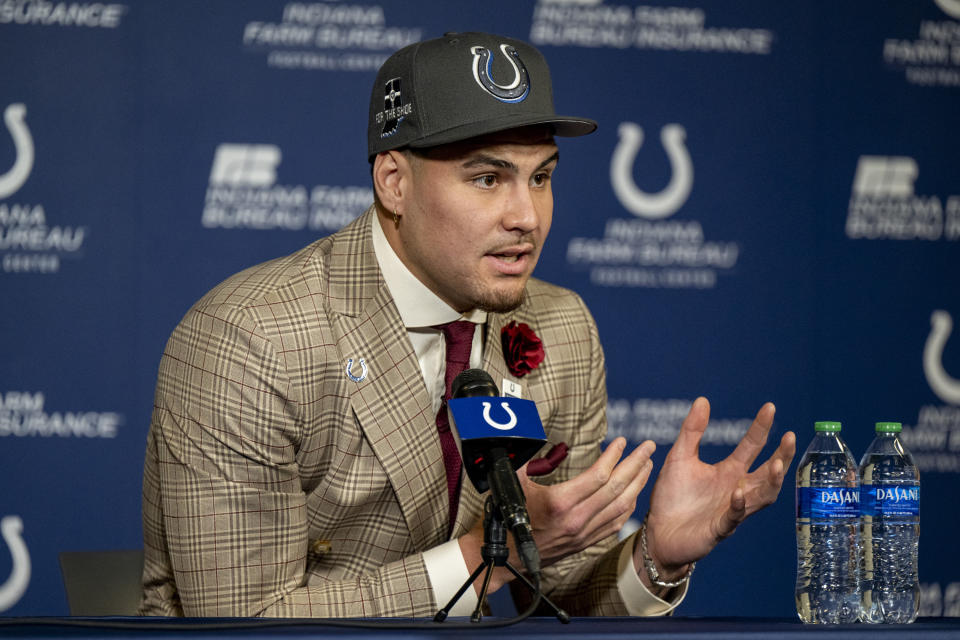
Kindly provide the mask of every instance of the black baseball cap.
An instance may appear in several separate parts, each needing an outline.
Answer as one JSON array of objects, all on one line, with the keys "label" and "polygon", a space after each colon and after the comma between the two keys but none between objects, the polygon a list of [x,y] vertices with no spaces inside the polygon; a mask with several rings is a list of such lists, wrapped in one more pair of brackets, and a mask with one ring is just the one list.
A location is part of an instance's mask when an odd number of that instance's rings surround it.
[{"label": "black baseball cap", "polygon": [[379,152],[405,147],[426,148],[473,138],[482,135],[532,125],[548,124],[555,135],[569,137],[589,134],[598,127],[592,119],[555,115],[549,68],[543,56],[536,48],[519,40],[486,33],[446,33],[440,38],[415,43],[399,50],[386,60],[379,70],[372,92],[368,125],[368,157],[371,161]]}]

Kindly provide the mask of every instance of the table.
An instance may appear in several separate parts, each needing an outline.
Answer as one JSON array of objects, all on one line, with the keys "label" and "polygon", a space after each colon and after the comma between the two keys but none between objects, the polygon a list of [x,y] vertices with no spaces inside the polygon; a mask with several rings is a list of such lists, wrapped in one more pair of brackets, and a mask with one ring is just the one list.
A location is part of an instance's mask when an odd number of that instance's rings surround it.
[{"label": "table", "polygon": [[[107,618],[0,618],[0,637],[29,639],[48,638],[158,638],[239,640],[257,638],[285,640],[295,638],[374,638],[381,640],[392,638],[491,638],[505,635],[524,640],[563,640],[586,639],[612,640],[630,638],[677,640],[716,640],[821,639],[865,640],[912,638],[960,640],[960,618],[922,618],[910,625],[804,625],[795,619],[755,618],[635,618],[631,617],[577,618],[565,625],[552,618],[531,618],[511,626],[496,628],[485,628],[469,624],[466,619],[452,618],[441,624],[423,621],[424,629],[394,629],[386,627],[396,620],[362,620],[366,628],[334,626],[322,620],[292,619],[271,620],[255,619],[184,619],[111,617]],[[505,620],[488,617],[491,622]]]}]

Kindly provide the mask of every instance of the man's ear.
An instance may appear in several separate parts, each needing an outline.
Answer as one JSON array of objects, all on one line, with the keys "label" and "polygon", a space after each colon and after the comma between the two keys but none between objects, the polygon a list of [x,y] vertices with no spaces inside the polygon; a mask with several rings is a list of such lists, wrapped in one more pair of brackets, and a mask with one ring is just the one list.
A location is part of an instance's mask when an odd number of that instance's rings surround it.
[{"label": "man's ear", "polygon": [[378,153],[374,160],[372,175],[374,188],[379,201],[387,212],[392,213],[402,209],[403,200],[410,185],[412,167],[403,153],[395,150]]}]

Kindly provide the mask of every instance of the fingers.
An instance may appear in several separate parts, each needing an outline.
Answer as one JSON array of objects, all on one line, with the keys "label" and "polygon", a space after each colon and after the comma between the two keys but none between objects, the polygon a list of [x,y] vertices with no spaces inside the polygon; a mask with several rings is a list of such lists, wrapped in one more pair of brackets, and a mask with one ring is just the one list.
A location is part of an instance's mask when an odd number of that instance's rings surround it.
[{"label": "fingers", "polygon": [[796,438],[793,432],[788,431],[782,437],[779,445],[777,449],[771,457],[768,478],[769,485],[774,489],[771,502],[775,499],[785,479],[786,473],[790,465],[795,454],[796,444]]},{"label": "fingers", "polygon": [[[626,445],[626,440],[621,436],[612,441],[590,468],[585,473],[599,479],[607,478],[620,458]],[[535,484],[528,477],[538,475],[535,470],[531,473],[529,467],[538,460],[533,460],[524,464],[516,471],[521,484],[525,491],[528,485]],[[596,488],[591,489],[586,483],[573,488],[575,497],[581,494],[590,495]],[[565,458],[567,454],[567,447],[566,443],[561,443],[563,449],[562,454]],[[548,457],[554,455],[560,445],[551,448]],[[602,483],[601,479],[598,484]]]},{"label": "fingers", "polygon": [[750,467],[765,445],[772,426],[775,413],[775,407],[773,403],[767,402],[761,407],[747,432],[738,444],[735,450],[731,453],[730,458],[740,464],[746,469]]},{"label": "fingers", "polygon": [[655,448],[654,442],[647,441],[634,449],[631,454],[619,463],[611,473],[609,479],[599,487],[592,495],[573,506],[568,514],[566,537],[568,542],[575,545],[578,549],[587,547],[619,531],[636,508],[637,497],[650,477],[654,465],[650,458]]},{"label": "fingers", "polygon": [[622,496],[634,504],[636,497],[645,485],[652,471],[653,464],[650,458],[655,449],[655,444],[651,441],[646,441],[637,447],[613,469],[608,479],[590,496],[584,502],[588,504],[592,501],[596,503],[596,511],[602,511],[608,504],[612,503]]},{"label": "fingers", "polygon": [[[562,484],[565,496],[572,504],[576,504],[588,498],[610,480],[611,476],[619,461],[627,444],[625,438],[619,437],[612,441],[593,464],[584,472]],[[628,461],[634,455],[632,454],[624,462]]]},{"label": "fingers", "polygon": [[[594,504],[596,511],[600,511],[604,506],[624,493],[630,493],[632,487],[637,485],[638,480],[642,480],[636,490],[636,495],[642,489],[652,469],[651,457],[657,445],[649,440],[639,444],[625,459],[616,461],[612,469],[604,465],[598,468],[596,464],[578,477],[567,482],[576,488],[568,497],[573,497],[577,503]],[[626,443],[625,439],[620,445],[621,453]],[[614,442],[603,454],[605,455],[612,449]]]},{"label": "fingers", "polygon": [[747,513],[746,495],[742,483],[731,494],[730,504],[728,508],[722,515],[718,524],[717,531],[718,538],[725,538],[733,534],[739,524],[746,518]]},{"label": "fingers", "polygon": [[577,476],[560,484],[549,486],[537,486],[521,472],[521,483],[528,498],[528,506],[533,495],[537,496],[539,518],[534,523],[538,529],[548,528],[556,530],[553,535],[558,539],[579,545],[587,540],[591,543],[617,530],[635,509],[637,497],[651,475],[653,464],[650,458],[656,447],[652,441],[647,441],[636,447],[627,457],[618,460],[627,442],[622,438],[616,438],[592,466]]},{"label": "fingers", "polygon": [[745,499],[746,516],[751,514],[771,504],[777,499],[795,452],[795,434],[787,431],[782,438],[777,450],[767,461],[747,477]]},{"label": "fingers", "polygon": [[787,431],[782,437],[777,452],[779,458],[782,462],[785,469],[789,467],[796,453],[796,435],[791,431]]},{"label": "fingers", "polygon": [[756,471],[760,472],[766,466],[766,481],[770,487],[774,488],[774,497],[776,496],[785,478],[787,468],[790,466],[795,453],[795,434],[792,432],[787,432],[782,437],[779,445],[776,451],[772,454],[770,458],[761,468]]},{"label": "fingers", "polygon": [[676,440],[668,455],[674,458],[682,458],[697,457],[698,455],[700,441],[709,421],[710,407],[706,398],[698,397],[693,403],[687,416],[684,420]]},{"label": "fingers", "polygon": [[618,531],[626,521],[635,511],[637,498],[648,481],[653,469],[653,462],[647,456],[638,472],[632,474],[628,483],[624,486],[614,477],[599,493],[606,493],[597,502],[604,505],[591,519],[586,529],[599,531],[598,540]]}]

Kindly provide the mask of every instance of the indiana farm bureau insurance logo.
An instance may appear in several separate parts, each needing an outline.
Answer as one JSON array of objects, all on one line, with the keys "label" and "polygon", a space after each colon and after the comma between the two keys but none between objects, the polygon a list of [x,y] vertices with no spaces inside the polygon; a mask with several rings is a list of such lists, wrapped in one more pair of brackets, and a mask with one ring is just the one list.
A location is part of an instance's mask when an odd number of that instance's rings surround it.
[{"label": "indiana farm bureau insurance logo", "polygon": [[916,194],[915,183],[920,173],[918,160],[905,156],[879,156],[865,155],[860,157],[855,171],[845,228],[847,237],[853,239],[912,241],[960,241],[960,195],[951,195],[945,198],[934,195]]},{"label": "indiana farm bureau insurance logo", "polygon": [[352,186],[285,184],[278,183],[278,171],[283,155],[280,146],[270,144],[222,143],[215,150],[201,221],[202,226],[209,229],[302,230],[336,231],[354,219],[374,201],[371,187]]},{"label": "indiana farm bureau insurance logo", "polygon": [[600,0],[541,0],[534,8],[529,39],[533,44],[571,47],[628,49],[684,52],[706,54],[720,54],[767,55],[771,53],[776,34],[771,30],[751,24],[719,27],[709,24],[706,10],[698,7],[606,5]]}]

